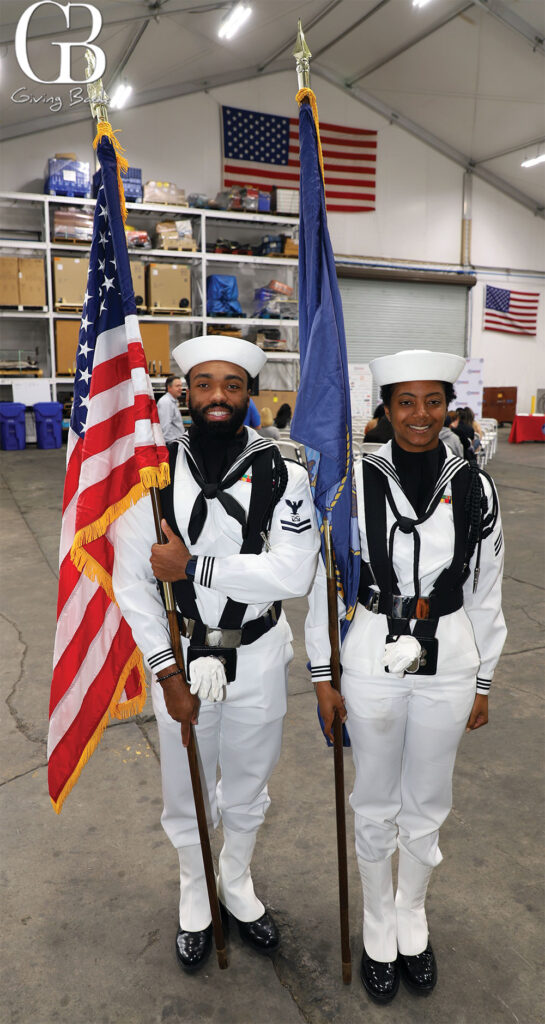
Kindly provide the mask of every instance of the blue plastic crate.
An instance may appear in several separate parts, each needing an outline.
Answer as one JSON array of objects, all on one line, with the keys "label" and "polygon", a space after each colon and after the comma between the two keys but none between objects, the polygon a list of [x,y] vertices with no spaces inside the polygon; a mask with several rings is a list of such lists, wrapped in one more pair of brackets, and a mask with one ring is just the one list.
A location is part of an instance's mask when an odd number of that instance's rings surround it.
[{"label": "blue plastic crate", "polygon": [[50,158],[48,162],[47,176],[44,191],[49,194],[76,197],[89,197],[91,193],[91,183],[89,167],[89,163],[63,158]]},{"label": "blue plastic crate", "polygon": [[11,402],[0,402],[0,447],[4,450],[20,450],[25,448],[26,444],[26,431],[25,416],[26,408],[23,403]]},{"label": "blue plastic crate", "polygon": [[34,410],[36,426],[37,446],[40,449],[49,449],[60,448],[62,445],[62,433],[63,407],[61,403],[57,402],[42,402],[34,404]]}]

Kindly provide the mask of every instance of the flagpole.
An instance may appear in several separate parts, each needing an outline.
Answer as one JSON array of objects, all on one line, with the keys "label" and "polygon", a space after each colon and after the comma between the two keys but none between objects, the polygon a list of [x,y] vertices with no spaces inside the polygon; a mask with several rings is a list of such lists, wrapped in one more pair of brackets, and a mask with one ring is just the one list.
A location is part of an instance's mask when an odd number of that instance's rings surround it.
[{"label": "flagpole", "polygon": [[[352,967],[349,932],[349,908],[344,776],[343,733],[342,721],[336,711],[333,722],[335,795],[339,898],[341,948],[342,974],[343,982],[347,985],[351,983]],[[323,522],[326,563],[328,618],[328,626],[331,651],[330,665],[332,686],[341,694],[339,627],[337,609],[337,588],[334,564],[334,557],[331,539],[331,526],[325,517]]]},{"label": "flagpole", "polygon": [[[198,750],[193,726],[190,722],[190,729],[187,753],[206,882],[212,920],[219,969],[226,969],[228,965],[221,915],[216,885],[212,855],[198,759]],[[182,677],[182,685],[187,685],[179,625],[171,582],[163,582],[163,588],[171,641],[176,663]],[[87,88],[92,116],[99,121],[108,122],[108,97],[103,88],[102,79],[87,84]],[[150,487],[149,491],[151,499],[157,542],[162,545],[167,542],[161,528],[162,511],[159,487]],[[91,50],[86,50],[87,65],[85,77],[89,78],[95,68],[95,57]]]},{"label": "flagpole", "polygon": [[[344,984],[351,984],[352,966],[349,933],[349,913],[344,771],[343,744],[343,729],[339,714],[335,713],[333,723],[334,751],[334,769],[338,871],[342,975]],[[328,624],[331,652],[330,664],[332,686],[341,693],[339,628],[337,609],[337,590],[333,549],[331,535],[331,525],[324,515],[323,522],[323,530],[326,560]],[[310,89],[310,64],[311,52],[305,40],[300,19],[294,52],[299,90]],[[301,102],[309,104],[309,99],[305,96]]]}]

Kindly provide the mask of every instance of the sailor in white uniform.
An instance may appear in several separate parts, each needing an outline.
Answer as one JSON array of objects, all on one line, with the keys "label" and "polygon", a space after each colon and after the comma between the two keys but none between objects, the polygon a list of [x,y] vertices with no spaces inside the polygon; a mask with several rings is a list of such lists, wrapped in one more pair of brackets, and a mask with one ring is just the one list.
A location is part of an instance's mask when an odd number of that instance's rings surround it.
[{"label": "sailor in white uniform", "polygon": [[[249,868],[258,831],[269,805],[267,783],[279,758],[286,703],[288,666],[293,656],[291,631],[280,601],[309,593],[316,571],[319,539],[306,471],[295,463],[285,463],[274,443],[242,425],[249,403],[249,381],[258,374],[267,357],[248,341],[221,336],[205,337],[185,341],[172,352],[188,381],[188,401],[193,423],[188,433],[170,448],[171,485],[161,492],[167,544],[157,546],[150,500],[143,499],[116,521],[114,588],[117,601],[153,674],[152,698],[159,731],[164,808],[161,822],[180,859],[180,911],[175,953],[186,971],[201,967],[211,948],[212,926],[186,751],[190,722],[194,722],[213,826],[223,824],[223,846],[219,859],[218,891],[221,901],[237,921],[242,938],[260,952],[271,953],[280,940],[275,922],[255,893]],[[157,580],[171,580],[182,626],[184,656],[189,665],[189,685],[183,684],[172,652],[165,610]],[[216,785],[217,763],[222,776]]]},{"label": "sailor in white uniform", "polygon": [[[485,725],[488,719],[488,691],[507,634],[501,608],[503,541],[497,497],[493,483],[479,468],[454,455],[439,439],[447,406],[466,360],[451,354],[414,350],[378,358],[370,364],[395,435],[393,439],[355,468],[362,564],[358,606],[341,648],[342,697],[331,688],[324,570],[320,562],[306,626],[307,649],[326,732],[330,732],[335,712],[347,723],[357,775],[350,801],[355,814],[356,850],[364,896],[362,983],[376,1002],[389,1002],[398,990],[400,974],[413,991],[426,995],[436,985],[437,969],[429,938],[424,902],[430,874],[440,862],[439,829],[452,807],[451,783],[457,747],[464,732]],[[399,853],[397,892],[393,892],[391,858],[397,846]]]}]

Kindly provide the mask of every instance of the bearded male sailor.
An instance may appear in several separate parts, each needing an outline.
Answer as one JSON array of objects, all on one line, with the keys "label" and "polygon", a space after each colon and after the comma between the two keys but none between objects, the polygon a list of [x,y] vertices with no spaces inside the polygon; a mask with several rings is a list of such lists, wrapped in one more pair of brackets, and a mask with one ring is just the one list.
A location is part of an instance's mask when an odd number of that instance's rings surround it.
[{"label": "bearded male sailor", "polygon": [[[378,1002],[389,1002],[396,994],[401,976],[412,991],[426,996],[436,985],[437,971],[425,913],[426,890],[433,868],[440,863],[439,829],[452,807],[451,785],[456,751],[464,731],[478,729],[488,721],[488,690],[507,634],[500,604],[504,549],[496,489],[488,476],[450,451],[438,438],[455,383],[466,361],[454,354],[416,350],[378,358],[369,363],[394,431],[394,439],[366,457],[355,472],[362,562],[358,608],[342,645],[342,698],[330,685],[327,614],[323,568],[319,568],[306,625],[306,642],[326,733],[336,712],[347,721],[357,775],[350,801],[355,814],[356,853],[363,887],[363,952],[360,973],[365,990]],[[394,898],[391,859],[397,845],[399,852],[397,891]]]},{"label": "bearded male sailor", "polygon": [[[115,596],[152,673],[152,697],[159,733],[164,808],[161,821],[168,837],[178,852],[180,865],[180,899],[176,954],[183,969],[194,970],[202,965],[211,948],[212,925],[186,753],[179,732],[187,745],[190,721],[194,723],[213,825],[223,824],[223,846],[219,858],[218,888],[220,900],[237,923],[242,938],[259,952],[272,953],[279,945],[276,923],[254,891],[250,867],[257,834],[270,802],[267,784],[280,755],[288,666],[293,656],[291,631],[280,601],[308,593],[315,577],[319,540],[306,470],[293,463],[285,463],[274,443],[242,425],[249,405],[249,385],[267,360],[263,352],[250,342],[225,336],[206,336],[189,339],[172,352],[188,382],[188,405],[193,423],[186,435],[170,446],[171,485],[161,492],[167,545],[156,545],[151,501],[143,499],[115,523]],[[166,616],[157,580],[171,580],[178,608],[189,684],[183,684],[171,647]],[[217,763],[222,776],[216,785]]]}]

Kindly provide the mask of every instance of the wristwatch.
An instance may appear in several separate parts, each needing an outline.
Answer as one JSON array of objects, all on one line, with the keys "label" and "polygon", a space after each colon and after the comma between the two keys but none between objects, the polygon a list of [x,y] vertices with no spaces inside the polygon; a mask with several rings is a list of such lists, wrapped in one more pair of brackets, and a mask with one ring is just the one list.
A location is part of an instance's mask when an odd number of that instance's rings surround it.
[{"label": "wristwatch", "polygon": [[187,579],[194,580],[196,570],[197,562],[197,556],[191,556],[188,561],[186,565],[185,572]]}]

